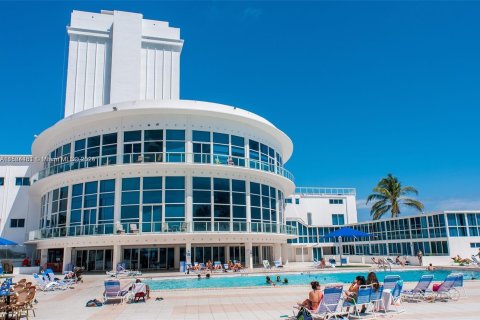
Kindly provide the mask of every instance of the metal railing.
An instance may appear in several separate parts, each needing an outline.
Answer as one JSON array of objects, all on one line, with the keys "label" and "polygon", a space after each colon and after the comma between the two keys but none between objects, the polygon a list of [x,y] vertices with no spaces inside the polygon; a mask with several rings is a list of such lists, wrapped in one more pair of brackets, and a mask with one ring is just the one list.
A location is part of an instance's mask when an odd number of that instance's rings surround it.
[{"label": "metal railing", "polygon": [[94,236],[111,235],[125,235],[146,234],[193,233],[237,232],[246,233],[273,233],[291,235],[296,235],[296,228],[291,226],[275,224],[276,223],[222,222],[195,222],[191,223],[181,222],[160,222],[122,223],[112,223],[68,226],[45,228],[29,232],[29,240],[38,240],[63,237]]},{"label": "metal railing", "polygon": [[356,189],[354,188],[336,188],[314,187],[296,187],[295,192],[296,194],[309,195],[355,195],[356,193]]},{"label": "metal railing", "polygon": [[[42,170],[32,177],[32,181],[37,181],[52,175],[69,171],[102,166],[125,164],[165,163],[183,163],[200,164],[217,165],[237,167],[242,167],[269,172],[282,176],[294,182],[294,176],[282,166],[273,163],[242,157],[238,157],[220,154],[191,153],[177,152],[157,152],[159,153],[148,152],[144,153],[136,153],[124,154],[119,156],[115,155],[77,159],[73,161],[59,163]],[[354,189],[336,189],[339,190],[356,190]],[[307,188],[311,190],[316,188]]]}]

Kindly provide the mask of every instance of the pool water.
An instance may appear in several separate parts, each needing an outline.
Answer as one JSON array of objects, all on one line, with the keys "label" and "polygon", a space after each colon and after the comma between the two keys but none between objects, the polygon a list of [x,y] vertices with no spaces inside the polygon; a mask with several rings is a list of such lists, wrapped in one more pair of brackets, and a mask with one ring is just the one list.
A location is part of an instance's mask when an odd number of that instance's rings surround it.
[{"label": "pool water", "polygon": [[[269,286],[265,280],[265,275],[244,275],[240,274],[233,276],[227,276],[223,273],[213,273],[208,280],[203,273],[201,280],[194,277],[188,277],[181,279],[165,279],[145,280],[152,290],[190,289],[203,288],[252,287],[264,287]],[[273,273],[269,275],[274,282],[279,274],[282,281],[286,276],[288,279],[288,284],[279,283],[276,285],[306,285],[313,281],[317,281],[322,285],[332,283],[351,283],[357,275],[362,275],[366,278],[369,271],[358,271],[354,272],[334,272],[312,273],[284,274]],[[449,270],[436,270],[431,272],[422,270],[396,270],[391,272],[375,271],[379,280],[383,282],[384,276],[396,274],[401,276],[402,280],[416,282],[423,274],[434,274],[434,281],[440,282],[444,280],[448,274],[453,272]],[[480,279],[480,272],[464,271],[464,280]]]}]

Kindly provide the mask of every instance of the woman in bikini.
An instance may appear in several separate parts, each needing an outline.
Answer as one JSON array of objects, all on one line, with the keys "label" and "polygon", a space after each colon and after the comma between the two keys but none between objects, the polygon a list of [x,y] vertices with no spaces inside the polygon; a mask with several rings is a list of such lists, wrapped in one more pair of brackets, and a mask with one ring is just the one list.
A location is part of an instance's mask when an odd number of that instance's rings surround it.
[{"label": "woman in bikini", "polygon": [[304,307],[312,311],[316,311],[318,308],[323,298],[323,294],[321,290],[321,287],[318,281],[312,281],[310,284],[312,289],[313,290],[309,292],[309,297],[301,303],[297,303],[299,307]]}]

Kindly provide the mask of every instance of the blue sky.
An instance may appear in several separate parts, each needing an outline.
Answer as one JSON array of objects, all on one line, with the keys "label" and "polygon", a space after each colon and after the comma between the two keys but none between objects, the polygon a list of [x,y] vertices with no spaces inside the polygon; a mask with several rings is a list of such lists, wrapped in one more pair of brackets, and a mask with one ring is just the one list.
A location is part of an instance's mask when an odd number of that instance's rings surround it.
[{"label": "blue sky", "polygon": [[379,179],[390,172],[399,177],[403,183],[417,187],[428,211],[459,209],[480,209],[480,41],[480,2],[397,2],[385,1],[359,2],[159,2],[61,2],[57,1],[13,2],[0,2],[2,39],[0,54],[0,105],[3,115],[0,138],[0,154],[30,153],[32,137],[62,118],[65,76],[64,62],[67,39],[65,29],[73,9],[98,12],[102,9],[142,12],[146,18],[169,21],[172,26],[179,27],[185,43],[181,60],[181,98],[230,104],[255,112],[271,121],[289,135],[294,143],[294,155],[286,166],[294,173],[298,186],[356,187],[358,192],[360,219],[368,219],[368,211],[363,201]]}]

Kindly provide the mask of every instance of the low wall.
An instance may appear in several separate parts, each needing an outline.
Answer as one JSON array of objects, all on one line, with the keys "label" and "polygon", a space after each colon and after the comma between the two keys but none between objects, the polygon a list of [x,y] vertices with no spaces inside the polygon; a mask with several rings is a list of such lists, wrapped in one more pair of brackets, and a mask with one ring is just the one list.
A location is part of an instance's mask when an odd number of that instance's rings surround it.
[{"label": "low wall", "polygon": [[34,273],[39,273],[39,267],[37,266],[33,266],[35,267],[14,267],[13,272],[14,275],[20,275],[18,274],[27,275],[31,275]]}]

